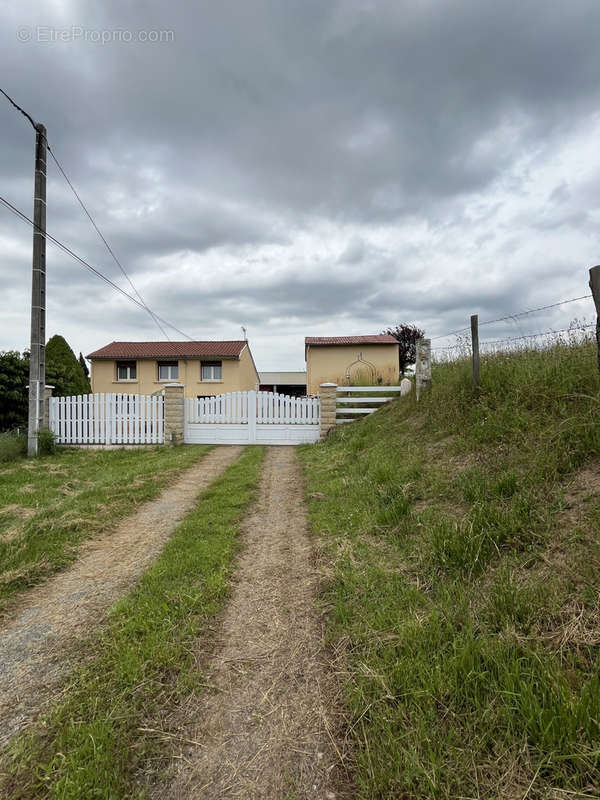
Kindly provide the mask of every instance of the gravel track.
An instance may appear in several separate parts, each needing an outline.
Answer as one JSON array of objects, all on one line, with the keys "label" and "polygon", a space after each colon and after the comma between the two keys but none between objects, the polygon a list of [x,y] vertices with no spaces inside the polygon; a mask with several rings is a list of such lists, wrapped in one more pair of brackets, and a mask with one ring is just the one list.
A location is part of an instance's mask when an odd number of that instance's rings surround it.
[{"label": "gravel track", "polygon": [[172,742],[172,763],[157,775],[145,777],[156,800],[244,798],[250,800],[283,798],[331,800],[342,796],[339,789],[345,773],[342,745],[336,738],[342,724],[334,671],[324,644],[321,622],[315,607],[319,579],[313,561],[300,469],[294,447],[272,447],[267,450],[259,498],[242,525],[244,542],[229,604],[224,612],[215,654],[207,665],[202,642],[198,642],[198,666],[206,676],[207,692],[190,698],[161,722],[165,740]]}]

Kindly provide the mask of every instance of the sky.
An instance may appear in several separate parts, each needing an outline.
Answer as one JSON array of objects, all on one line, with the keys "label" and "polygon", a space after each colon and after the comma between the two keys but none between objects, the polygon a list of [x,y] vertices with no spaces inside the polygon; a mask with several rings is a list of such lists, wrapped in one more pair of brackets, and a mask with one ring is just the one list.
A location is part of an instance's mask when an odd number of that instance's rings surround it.
[{"label": "sky", "polygon": [[[588,294],[588,268],[600,262],[600,64],[598,0],[316,0],[196,2],[23,0],[0,5],[0,85],[37,121],[46,124],[50,146],[149,308],[195,339],[240,339],[245,326],[259,370],[304,369],[303,337],[376,333],[400,323],[416,324],[433,338],[468,325],[471,313],[484,320]],[[63,334],[74,350],[85,354],[114,340],[164,340],[152,317],[47,243],[47,335]],[[31,229],[0,205],[0,350],[27,348],[30,334]],[[131,289],[53,163],[48,163],[47,230],[132,294]],[[0,194],[28,215],[32,215],[34,132],[27,120],[0,97]],[[588,299],[484,328],[481,339],[517,336],[594,320],[593,302]]]}]

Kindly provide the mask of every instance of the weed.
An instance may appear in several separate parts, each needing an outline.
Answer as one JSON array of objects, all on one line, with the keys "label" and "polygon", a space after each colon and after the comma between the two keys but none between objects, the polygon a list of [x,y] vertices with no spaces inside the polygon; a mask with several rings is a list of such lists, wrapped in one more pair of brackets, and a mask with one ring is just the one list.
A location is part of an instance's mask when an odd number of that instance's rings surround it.
[{"label": "weed", "polygon": [[16,461],[25,456],[27,448],[27,439],[23,434],[9,433],[0,433],[0,463],[6,463]]},{"label": "weed", "polygon": [[45,428],[38,433],[38,455],[43,456],[54,455],[56,452],[56,438],[53,432],[49,429]]}]

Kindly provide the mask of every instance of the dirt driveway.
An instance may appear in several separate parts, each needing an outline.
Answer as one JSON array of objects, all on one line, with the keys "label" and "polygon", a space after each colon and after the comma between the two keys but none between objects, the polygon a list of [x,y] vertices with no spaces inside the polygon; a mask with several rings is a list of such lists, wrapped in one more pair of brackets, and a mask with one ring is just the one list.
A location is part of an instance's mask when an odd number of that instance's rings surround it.
[{"label": "dirt driveway", "polygon": [[209,687],[206,694],[192,697],[162,723],[167,738],[183,743],[173,751],[172,768],[160,772],[160,779],[152,786],[152,796],[158,800],[290,798],[319,798],[329,800],[341,796],[334,787],[343,779],[343,755],[335,737],[340,726],[334,672],[323,643],[321,624],[315,606],[318,578],[312,560],[300,469],[294,447],[271,447],[267,451],[259,498],[243,525],[244,543],[231,598],[224,613],[217,651],[208,664],[199,644],[197,656]]},{"label": "dirt driveway", "polygon": [[73,665],[77,655],[78,644],[104,620],[109,607],[126,592],[156,557],[178,523],[195,502],[199,491],[208,487],[241,453],[241,447],[218,447],[183,474],[174,485],[163,490],[158,498],[143,505],[131,516],[122,521],[113,532],[82,547],[77,561],[68,569],[28,592],[0,629],[0,748],[42,710],[45,702],[53,696],[62,678]]}]

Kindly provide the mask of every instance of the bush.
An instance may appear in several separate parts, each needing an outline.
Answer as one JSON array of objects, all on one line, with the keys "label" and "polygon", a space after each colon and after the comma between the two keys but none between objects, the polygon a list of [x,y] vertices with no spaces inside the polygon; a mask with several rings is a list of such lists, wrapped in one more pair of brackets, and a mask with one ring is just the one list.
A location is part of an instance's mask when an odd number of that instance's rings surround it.
[{"label": "bush", "polygon": [[0,463],[15,461],[25,456],[27,448],[27,439],[24,434],[8,433],[0,434]]},{"label": "bush", "polygon": [[49,429],[43,429],[38,434],[38,456],[55,454],[56,450],[55,434]]}]

